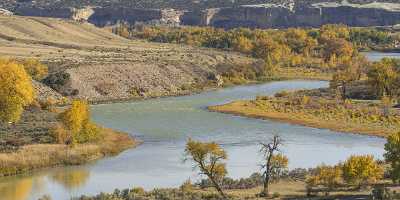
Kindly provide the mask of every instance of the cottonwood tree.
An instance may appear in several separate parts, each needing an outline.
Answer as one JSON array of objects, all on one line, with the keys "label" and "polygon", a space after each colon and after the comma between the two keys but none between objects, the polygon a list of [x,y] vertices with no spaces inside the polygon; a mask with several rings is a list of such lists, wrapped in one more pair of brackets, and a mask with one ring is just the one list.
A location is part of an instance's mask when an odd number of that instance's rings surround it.
[{"label": "cottonwood tree", "polygon": [[59,117],[64,125],[71,133],[72,139],[71,143],[84,143],[98,138],[100,133],[99,128],[95,124],[90,121],[90,116],[89,107],[87,102],[82,100],[73,100],[71,107],[66,110],[62,113],[61,113]]},{"label": "cottonwood tree", "polygon": [[23,113],[24,107],[32,103],[34,99],[35,95],[34,89],[32,85],[31,77],[27,73],[22,65],[10,60],[4,59],[0,59],[0,121],[5,122],[11,122],[13,123],[19,121],[22,113]]},{"label": "cottonwood tree", "polygon": [[348,86],[352,83],[356,81],[360,80],[364,67],[368,65],[368,62],[364,56],[358,55],[359,56],[349,57],[342,57],[338,62],[335,71],[336,71],[330,83],[330,87],[338,90],[343,100],[346,100],[346,94]]},{"label": "cottonwood tree", "polygon": [[221,184],[223,180],[227,173],[226,166],[224,162],[227,158],[227,154],[217,143],[213,142],[207,143],[205,142],[195,141],[190,138],[186,145],[185,152],[186,156],[185,161],[189,159],[193,161],[194,165],[193,168],[197,168],[200,170],[199,174],[207,176],[212,183],[214,187],[224,199],[226,196],[222,189]]},{"label": "cottonwood tree", "polygon": [[280,148],[282,145],[282,140],[279,136],[275,135],[271,140],[269,143],[261,143],[261,152],[263,153],[263,157],[265,164],[262,164],[263,176],[264,177],[263,190],[260,195],[264,197],[268,197],[269,193],[269,187],[270,183],[273,178],[278,178],[282,174],[283,170],[287,168],[288,162],[288,158],[282,154]]},{"label": "cottonwood tree", "polygon": [[378,62],[377,62],[371,66],[367,74],[368,75],[368,79],[371,85],[373,86],[376,91],[376,95],[379,97],[386,96],[393,96],[395,93],[396,88],[396,84],[399,80],[399,72],[396,70],[400,70],[400,64],[399,60],[393,59],[385,58]]},{"label": "cottonwood tree", "polygon": [[385,149],[386,153],[385,152],[384,156],[387,162],[391,164],[391,169],[390,171],[391,177],[394,183],[400,183],[400,132],[392,134],[388,137],[387,142],[385,145]]},{"label": "cottonwood tree", "polygon": [[349,184],[355,184],[360,187],[367,184],[374,183],[379,180],[383,178],[383,169],[374,159],[373,155],[363,155],[361,156],[352,156],[343,163],[343,177],[345,181]]}]

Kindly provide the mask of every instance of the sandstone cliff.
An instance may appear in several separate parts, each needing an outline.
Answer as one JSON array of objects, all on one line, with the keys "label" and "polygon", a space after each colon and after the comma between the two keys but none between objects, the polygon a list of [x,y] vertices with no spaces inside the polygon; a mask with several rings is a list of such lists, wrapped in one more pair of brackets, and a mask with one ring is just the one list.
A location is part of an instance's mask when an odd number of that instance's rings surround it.
[{"label": "sandstone cliff", "polygon": [[79,21],[86,20],[98,26],[114,25],[121,22],[125,23],[134,24],[138,22],[167,24],[180,25],[212,26],[226,28],[242,27],[259,28],[313,27],[317,27],[324,24],[337,23],[346,24],[350,26],[384,26],[400,24],[400,3],[379,3],[375,2],[362,4],[348,3],[348,1],[338,2],[301,3],[291,0],[287,0],[282,3],[270,3],[251,5],[245,5],[231,6],[219,8],[197,9],[185,10],[163,9],[134,8],[127,6],[89,7],[82,8],[58,7],[38,7],[20,6],[15,9],[15,13],[19,15],[64,18],[79,20]]}]

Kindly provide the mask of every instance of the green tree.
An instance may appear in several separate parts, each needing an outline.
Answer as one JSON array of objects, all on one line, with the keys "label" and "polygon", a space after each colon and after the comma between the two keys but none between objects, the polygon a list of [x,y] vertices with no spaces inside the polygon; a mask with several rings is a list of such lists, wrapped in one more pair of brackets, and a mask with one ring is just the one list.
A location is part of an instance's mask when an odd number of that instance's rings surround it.
[{"label": "green tree", "polygon": [[345,181],[350,184],[355,184],[361,187],[362,185],[366,185],[372,183],[374,183],[379,180],[383,178],[383,169],[374,159],[372,155],[366,155],[364,156],[351,156],[343,165],[343,176]]},{"label": "green tree", "polygon": [[199,175],[206,175],[212,183],[214,187],[219,193],[222,197],[226,198],[226,196],[222,189],[221,184],[223,180],[227,173],[226,167],[223,161],[227,159],[227,154],[216,142],[206,143],[195,141],[190,138],[186,145],[185,153],[186,155],[186,160],[191,159],[194,163],[194,168],[198,168],[200,170]]},{"label": "green tree", "polygon": [[400,132],[390,135],[387,139],[387,143],[385,144],[385,148],[386,154],[385,152],[384,156],[387,162],[391,164],[391,169],[390,174],[391,172],[391,177],[394,183],[400,183]]},{"label": "green tree", "polygon": [[23,66],[13,61],[5,59],[0,59],[0,121],[5,122],[18,122],[23,112],[24,107],[32,103],[35,97],[35,94],[31,78],[25,70]]}]

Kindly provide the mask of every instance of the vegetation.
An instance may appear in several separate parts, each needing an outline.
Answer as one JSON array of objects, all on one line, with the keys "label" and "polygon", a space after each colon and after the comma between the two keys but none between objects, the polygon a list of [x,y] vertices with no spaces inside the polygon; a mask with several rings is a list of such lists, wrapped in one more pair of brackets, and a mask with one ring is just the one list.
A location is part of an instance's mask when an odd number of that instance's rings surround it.
[{"label": "vegetation", "polygon": [[346,182],[350,184],[355,184],[359,186],[366,185],[371,183],[375,183],[379,180],[383,178],[383,168],[374,160],[373,156],[369,155],[365,155],[367,156],[352,156],[344,163],[343,164],[343,177]]},{"label": "vegetation", "polygon": [[386,159],[387,162],[390,163],[391,167],[390,173],[392,178],[393,182],[399,184],[400,182],[400,132],[399,132],[391,134],[388,138],[385,147],[386,152],[384,155]]},{"label": "vegetation", "polygon": [[85,163],[110,155],[114,155],[120,152],[136,145],[137,143],[126,134],[113,131],[109,129],[101,129],[101,134],[103,135],[103,139],[95,143],[87,144],[78,144],[73,147],[63,144],[44,144],[26,145],[13,152],[0,153],[0,177],[14,175],[28,172],[35,169],[58,166],[59,165],[77,165]]},{"label": "vegetation", "polygon": [[64,134],[62,130],[58,126],[58,132],[57,137],[63,136],[67,138],[58,138],[59,141],[65,141],[68,143],[76,144],[79,143],[85,143],[89,142],[94,141],[100,137],[100,130],[94,123],[90,121],[90,116],[89,109],[88,105],[86,101],[78,100],[73,100],[71,107],[62,113],[61,113],[59,117],[70,134]]},{"label": "vegetation", "polygon": [[383,107],[379,104],[369,101],[359,101],[347,100],[343,102],[334,97],[321,97],[311,94],[307,94],[307,90],[293,93],[278,93],[275,97],[261,96],[255,100],[243,101],[238,101],[218,106],[213,106],[209,107],[210,110],[215,111],[235,114],[253,117],[281,120],[293,123],[320,128],[326,128],[339,131],[374,135],[381,136],[387,136],[398,131],[400,127],[400,118],[399,113],[396,109],[390,108],[390,115],[386,115],[384,111],[386,107]]},{"label": "vegetation", "polygon": [[39,102],[36,98],[32,78],[39,81],[47,76],[47,67],[35,59],[20,60],[8,59],[0,59],[0,138],[0,176],[8,176],[26,172],[35,169],[60,165],[70,165],[83,163],[108,155],[112,155],[120,152],[136,144],[136,142],[127,135],[97,126],[90,119],[89,107],[86,101],[78,100],[74,100],[69,108],[59,114],[59,109],[54,107],[55,102],[48,98],[46,102]]},{"label": "vegetation", "polygon": [[281,176],[283,171],[287,168],[288,164],[288,158],[281,153],[275,154],[280,151],[280,146],[282,145],[282,141],[280,137],[278,136],[274,136],[271,142],[266,144],[262,143],[261,146],[262,144],[261,152],[263,152],[265,161],[265,164],[262,165],[263,170],[264,170],[263,174],[264,178],[263,189],[260,196],[268,197],[269,195],[269,189],[270,181],[272,178],[277,179]]},{"label": "vegetation", "polygon": [[222,197],[227,198],[221,187],[221,182],[227,173],[225,163],[221,162],[227,159],[227,155],[225,151],[217,144],[213,142],[211,143],[204,143],[196,141],[189,139],[189,140],[186,146],[185,152],[188,158],[189,158],[193,161],[195,165],[200,171],[199,175],[206,175],[212,183],[214,188],[219,192]]},{"label": "vegetation", "polygon": [[[260,59],[264,61],[264,65],[261,69],[257,67],[237,67],[223,74],[227,82],[239,79],[243,81],[258,80],[268,78],[314,78],[331,79],[331,74],[343,66],[356,63],[361,62],[362,58],[351,41],[351,32],[348,27],[340,25],[326,25],[318,29],[308,29],[292,28],[285,30],[261,30],[257,29],[253,30],[243,28],[239,28],[226,31],[226,30],[207,27],[190,27],[176,28],[145,26],[127,27],[122,25],[115,28],[114,32],[125,37],[145,39],[154,42],[174,43],[221,49],[240,52]],[[297,73],[287,74],[296,68]]]},{"label": "vegetation", "polygon": [[307,191],[308,195],[316,191],[324,191],[326,196],[331,192],[337,190],[341,187],[346,187],[348,188],[354,185],[361,189],[361,186],[365,186],[377,183],[383,179],[383,167],[374,160],[373,156],[366,155],[364,156],[352,156],[343,163],[333,166],[322,165],[317,167],[306,180],[307,184]]},{"label": "vegetation", "polygon": [[26,72],[23,65],[11,60],[5,59],[1,59],[0,62],[0,121],[4,123],[11,122],[18,122],[25,107],[33,102],[35,95],[30,76]]}]

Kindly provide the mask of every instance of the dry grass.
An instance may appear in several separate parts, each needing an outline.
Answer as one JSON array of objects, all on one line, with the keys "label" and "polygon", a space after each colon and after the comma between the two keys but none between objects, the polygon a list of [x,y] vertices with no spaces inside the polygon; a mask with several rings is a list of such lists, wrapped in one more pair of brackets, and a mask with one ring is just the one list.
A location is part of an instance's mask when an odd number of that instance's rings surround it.
[{"label": "dry grass", "polygon": [[110,129],[103,129],[104,138],[100,141],[92,144],[80,144],[73,147],[59,144],[37,144],[24,146],[16,152],[10,153],[0,153],[0,176],[5,176],[14,175],[41,168],[51,167],[59,165],[76,165],[81,164],[110,155],[114,155],[136,145],[138,141],[136,141],[126,134],[116,132]]},{"label": "dry grass", "polygon": [[[398,131],[399,125],[395,123],[393,124],[389,124],[384,121],[378,121],[384,118],[378,117],[377,121],[362,121],[358,119],[353,120],[347,118],[352,117],[345,113],[344,112],[339,114],[335,111],[327,108],[321,109],[304,109],[295,107],[291,107],[286,102],[285,108],[279,109],[274,109],[269,106],[265,106],[257,100],[254,101],[237,101],[223,105],[209,107],[209,110],[219,112],[255,118],[270,119],[317,128],[323,128],[343,132],[362,134],[384,137],[396,131]],[[321,113],[328,114],[324,117],[316,113]],[[376,118],[375,116],[361,116],[366,117]],[[277,107],[274,103],[272,107]]]}]

